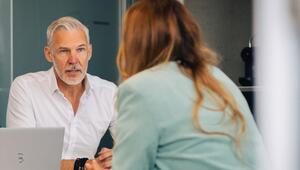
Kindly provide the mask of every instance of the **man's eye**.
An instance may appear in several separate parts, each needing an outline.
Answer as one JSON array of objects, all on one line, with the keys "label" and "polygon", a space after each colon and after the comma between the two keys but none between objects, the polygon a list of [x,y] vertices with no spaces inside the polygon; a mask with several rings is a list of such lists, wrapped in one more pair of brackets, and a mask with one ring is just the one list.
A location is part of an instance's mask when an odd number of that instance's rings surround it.
[{"label": "man's eye", "polygon": [[77,51],[79,52],[83,52],[87,49],[83,48],[78,48]]}]

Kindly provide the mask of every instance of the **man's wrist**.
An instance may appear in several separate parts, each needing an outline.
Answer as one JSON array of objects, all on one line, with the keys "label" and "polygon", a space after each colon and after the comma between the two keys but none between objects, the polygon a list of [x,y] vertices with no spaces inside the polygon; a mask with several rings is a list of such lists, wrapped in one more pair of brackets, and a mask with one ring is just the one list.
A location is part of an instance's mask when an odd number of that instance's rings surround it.
[{"label": "man's wrist", "polygon": [[61,160],[60,170],[74,170],[74,164],[75,160],[68,160],[62,159],[64,160]]}]

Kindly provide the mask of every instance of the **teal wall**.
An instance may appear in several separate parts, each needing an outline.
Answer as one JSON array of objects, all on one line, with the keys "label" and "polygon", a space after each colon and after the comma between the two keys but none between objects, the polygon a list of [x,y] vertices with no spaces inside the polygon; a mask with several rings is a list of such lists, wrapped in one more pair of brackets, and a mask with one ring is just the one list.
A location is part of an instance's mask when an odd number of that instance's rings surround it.
[{"label": "teal wall", "polygon": [[6,110],[8,93],[11,80],[11,63],[10,42],[11,44],[10,37],[10,0],[0,0],[0,127],[4,126],[5,124],[5,114]]},{"label": "teal wall", "polygon": [[[117,70],[115,62],[115,57],[117,52],[118,42],[118,20],[118,0],[28,0],[13,0],[13,60],[12,64],[13,68],[13,78],[26,73],[49,69],[51,66],[45,59],[43,53],[43,48],[46,42],[46,30],[48,25],[54,20],[63,16],[72,16],[77,18],[90,28],[91,41],[93,46],[93,55],[89,65],[89,73],[100,76],[100,77],[111,81],[116,82],[118,78]],[[0,88],[0,126],[5,126],[5,117],[11,76],[10,72],[11,68],[10,45],[10,0],[0,0]]]}]

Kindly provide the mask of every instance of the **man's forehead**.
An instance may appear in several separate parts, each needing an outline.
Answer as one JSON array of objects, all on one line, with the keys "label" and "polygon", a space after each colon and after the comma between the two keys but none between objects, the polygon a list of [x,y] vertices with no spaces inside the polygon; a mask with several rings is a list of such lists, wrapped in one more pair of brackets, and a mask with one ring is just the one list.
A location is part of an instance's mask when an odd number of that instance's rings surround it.
[{"label": "man's forehead", "polygon": [[85,32],[81,29],[68,30],[64,29],[59,29],[61,30],[56,30],[53,35],[53,46],[60,47],[69,47],[67,48],[83,46],[88,46],[88,41]]}]

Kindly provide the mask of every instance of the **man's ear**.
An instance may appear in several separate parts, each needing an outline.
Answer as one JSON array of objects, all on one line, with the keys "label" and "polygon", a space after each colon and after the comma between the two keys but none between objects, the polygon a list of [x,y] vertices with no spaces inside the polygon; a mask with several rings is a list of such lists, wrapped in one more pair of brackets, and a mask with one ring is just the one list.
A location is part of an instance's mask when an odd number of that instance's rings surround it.
[{"label": "man's ear", "polygon": [[92,56],[92,44],[89,44],[88,47],[88,58],[89,56],[88,60],[90,60]]},{"label": "man's ear", "polygon": [[44,46],[44,55],[47,61],[51,63],[53,62],[53,57],[51,51],[51,49],[50,48],[46,46],[45,48]]}]

